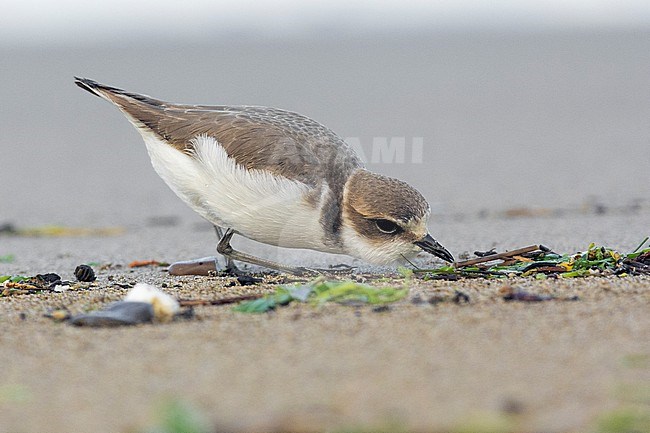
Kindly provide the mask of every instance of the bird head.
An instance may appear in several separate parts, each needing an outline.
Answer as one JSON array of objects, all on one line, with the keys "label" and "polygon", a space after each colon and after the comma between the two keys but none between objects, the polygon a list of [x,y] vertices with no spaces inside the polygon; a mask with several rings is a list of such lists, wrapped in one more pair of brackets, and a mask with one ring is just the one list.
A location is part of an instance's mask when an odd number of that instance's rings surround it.
[{"label": "bird head", "polygon": [[387,264],[413,256],[423,250],[448,262],[453,262],[453,256],[429,234],[427,227],[430,211],[428,203],[418,191],[403,181],[373,173],[360,168],[352,174],[346,183],[343,196],[342,217],[342,239],[350,254],[372,263]]}]

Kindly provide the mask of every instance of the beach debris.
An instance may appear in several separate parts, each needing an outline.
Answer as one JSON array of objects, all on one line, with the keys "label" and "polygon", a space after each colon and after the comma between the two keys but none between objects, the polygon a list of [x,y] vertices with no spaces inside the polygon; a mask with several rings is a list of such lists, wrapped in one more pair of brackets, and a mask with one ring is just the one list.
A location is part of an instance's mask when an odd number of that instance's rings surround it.
[{"label": "beach debris", "polygon": [[225,285],[225,287],[230,287],[238,285],[241,286],[247,286],[259,284],[263,282],[263,278],[258,278],[247,274],[236,274],[236,279],[232,281]]},{"label": "beach debris", "polygon": [[51,290],[55,292],[60,293],[64,292],[68,290],[72,287],[69,281],[59,281],[57,282],[52,284],[49,288]]},{"label": "beach debris", "polygon": [[289,285],[277,286],[274,293],[260,298],[244,302],[235,307],[234,311],[249,313],[263,313],[274,309],[279,306],[286,305],[294,301],[308,302],[314,305],[320,305],[327,302],[334,302],[347,305],[361,305],[365,304],[376,305],[381,305],[395,302],[404,298],[408,292],[408,288],[400,288],[386,287],[378,288],[351,281],[329,281],[319,278],[306,285]]},{"label": "beach debris", "polygon": [[172,321],[178,314],[187,319],[188,313],[181,311],[178,301],[154,286],[143,283],[137,283],[127,294],[124,300],[111,303],[103,309],[71,317],[69,321],[73,326],[104,327],[125,326],[157,322],[163,323]]},{"label": "beach debris", "polygon": [[465,293],[455,289],[455,293],[453,298],[453,302],[457,304],[469,304],[470,302],[470,296]]},{"label": "beach debris", "polygon": [[162,322],[167,322],[172,320],[174,315],[178,313],[180,309],[180,305],[176,299],[154,286],[144,283],[138,283],[129,291],[124,299],[125,302],[145,302],[151,304],[153,307],[155,319]]},{"label": "beach debris", "polygon": [[[469,296],[465,293],[456,289],[452,295],[448,293],[436,293],[429,297],[429,298],[426,302],[431,305],[435,306],[441,303],[452,302],[459,305],[462,304],[469,304],[471,300]],[[423,301],[419,303],[425,303]]]},{"label": "beach debris", "polygon": [[244,295],[225,298],[216,299],[212,300],[200,299],[182,299],[178,300],[181,307],[206,306],[216,306],[220,305],[231,304],[263,298],[266,295],[256,294],[251,295]]},{"label": "beach debris", "polygon": [[37,280],[43,283],[44,286],[46,284],[51,285],[57,283],[61,281],[61,277],[58,274],[54,273],[47,273],[45,274],[37,274],[35,278]]},{"label": "beach debris", "polygon": [[0,275],[0,296],[7,296],[17,294],[24,294],[36,291],[53,291],[60,286],[69,285],[68,281],[62,281],[60,275],[53,273],[47,273],[45,274],[41,274],[31,277],[16,275]]},{"label": "beach debris", "polygon": [[[168,271],[170,275],[181,276],[191,275],[206,276],[237,276],[241,285],[246,285],[255,284],[261,280],[254,283],[246,282],[241,282],[249,276],[242,273],[236,268],[231,268],[227,266],[220,268],[218,264],[218,257],[211,256],[192,260],[175,262],[169,266]],[[331,265],[325,269],[304,269],[309,273],[320,273],[333,275],[344,274],[348,274],[356,268],[345,264]]]},{"label": "beach debris", "polygon": [[382,287],[378,288],[363,284],[351,281],[324,281],[314,285],[311,293],[303,298],[306,300],[308,296],[314,304],[322,304],[326,302],[334,302],[342,304],[383,304],[395,302],[405,297],[408,292],[407,288]]},{"label": "beach debris", "polygon": [[29,277],[17,275],[14,276],[10,275],[3,275],[1,276],[0,277],[0,284],[2,284],[6,282],[18,283],[29,279]]},{"label": "beach debris", "polygon": [[44,317],[49,318],[57,322],[61,322],[69,320],[71,316],[70,312],[66,309],[65,308],[61,308],[59,309],[53,310],[45,314],[44,313]]},{"label": "beach debris", "polygon": [[160,266],[162,267],[169,266],[169,264],[164,262],[160,262],[156,260],[151,259],[149,260],[135,260],[128,264],[129,269],[130,268],[142,267],[153,266]]},{"label": "beach debris", "polygon": [[474,254],[475,256],[480,257],[484,257],[491,256],[497,254],[496,252],[496,248],[493,248],[487,251],[475,251]]},{"label": "beach debris", "polygon": [[514,259],[518,257],[522,257],[531,261],[530,257],[524,257],[525,254],[537,251],[550,251],[549,249],[541,245],[532,245],[529,246],[501,253],[497,253],[492,250],[486,253],[479,253],[477,258],[463,261],[455,263],[454,266],[458,268],[468,267],[474,265],[500,260],[507,262],[505,259]]},{"label": "beach debris", "polygon": [[271,295],[266,296],[252,300],[243,302],[232,309],[235,311],[245,313],[264,313],[275,309],[276,307],[286,305],[294,300],[288,292],[279,289]]},{"label": "beach debris", "polygon": [[123,234],[126,230],[122,227],[105,227],[101,228],[81,227],[69,227],[57,225],[47,225],[35,227],[23,228],[19,228],[9,222],[0,226],[0,235],[31,237],[98,237],[115,236]]},{"label": "beach debris", "polygon": [[24,294],[47,291],[54,292],[63,292],[72,289],[87,289],[97,284],[89,282],[73,282],[61,279],[59,275],[55,273],[45,273],[34,276],[10,275],[0,275],[0,297],[13,295]]},{"label": "beach debris", "polygon": [[209,276],[217,272],[217,265],[215,257],[206,257],[195,260],[176,262],[169,266],[168,271],[170,275],[180,276],[185,275],[190,275]]},{"label": "beach debris", "polygon": [[552,295],[540,295],[528,292],[519,288],[516,288],[509,285],[504,285],[499,291],[500,294],[505,301],[535,302],[547,301],[555,299]]},{"label": "beach debris", "polygon": [[74,274],[78,281],[83,282],[91,282],[96,280],[96,276],[92,267],[86,264],[82,264],[75,268]]},{"label": "beach debris", "polygon": [[426,280],[457,280],[463,278],[502,278],[519,276],[524,277],[532,277],[536,279],[553,278],[571,278],[591,276],[602,276],[615,275],[623,277],[629,275],[650,275],[650,247],[643,248],[649,241],[646,237],[632,253],[623,254],[607,247],[590,244],[586,251],[569,254],[559,254],[542,245],[533,245],[501,253],[489,251],[487,253],[477,252],[478,257],[462,261],[435,269],[414,269],[413,273],[420,274]]},{"label": "beach debris", "polygon": [[243,274],[242,275],[238,275],[236,278],[237,282],[242,286],[255,285],[263,282],[263,278],[257,278],[249,275]]},{"label": "beach debris", "polygon": [[153,322],[154,316],[154,310],[152,304],[145,302],[132,302],[118,301],[107,305],[104,309],[74,316],[70,318],[69,323],[76,326],[97,327],[110,327],[134,325]]},{"label": "beach debris", "polygon": [[39,274],[35,277],[37,281],[41,283],[44,290],[47,289],[56,292],[64,292],[70,289],[71,285],[71,282],[62,280],[58,274],[52,273],[48,273],[46,274]]},{"label": "beach debris", "polygon": [[22,282],[6,281],[8,282],[3,283],[3,289],[0,296],[8,296],[16,294],[24,294],[28,293],[33,290],[39,290],[39,288],[33,285]]}]

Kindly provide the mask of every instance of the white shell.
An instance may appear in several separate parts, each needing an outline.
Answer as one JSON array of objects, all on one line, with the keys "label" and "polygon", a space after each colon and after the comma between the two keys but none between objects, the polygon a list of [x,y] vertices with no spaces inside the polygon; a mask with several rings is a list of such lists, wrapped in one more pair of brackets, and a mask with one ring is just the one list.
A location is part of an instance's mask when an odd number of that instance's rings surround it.
[{"label": "white shell", "polygon": [[138,283],[129,291],[123,301],[132,302],[145,302],[150,304],[153,306],[155,319],[159,321],[170,321],[173,317],[180,309],[180,305],[176,299],[157,288],[151,285],[144,283]]}]

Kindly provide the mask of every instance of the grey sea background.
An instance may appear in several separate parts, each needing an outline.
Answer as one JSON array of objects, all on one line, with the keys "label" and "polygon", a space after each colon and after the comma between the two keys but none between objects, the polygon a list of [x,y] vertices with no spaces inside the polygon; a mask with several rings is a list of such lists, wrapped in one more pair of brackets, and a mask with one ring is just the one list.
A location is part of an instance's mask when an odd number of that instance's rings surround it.
[{"label": "grey sea background", "polygon": [[[456,250],[544,242],[544,237],[571,249],[596,240],[627,248],[647,235],[650,210],[650,30],[644,28],[541,30],[409,31],[353,34],[336,33],[290,38],[254,38],[235,34],[178,43],[148,39],[52,46],[0,47],[0,222],[21,227],[56,225],[92,227],[119,226],[142,237],[154,225],[153,245],[133,236],[116,241],[113,252],[102,242],[92,243],[93,255],[115,259],[119,254],[163,256],[172,260],[165,239],[181,254],[197,257],[213,254],[214,239],[209,226],[174,195],[153,170],[141,137],[116,108],[74,86],[74,74],[172,102],[206,104],[240,104],[273,106],[296,111],[320,121],[360,149],[369,169],[410,182],[425,195],[433,207],[432,232],[444,245]],[[4,254],[27,248],[25,243],[0,239]],[[17,262],[18,269],[31,268],[33,264]]]}]

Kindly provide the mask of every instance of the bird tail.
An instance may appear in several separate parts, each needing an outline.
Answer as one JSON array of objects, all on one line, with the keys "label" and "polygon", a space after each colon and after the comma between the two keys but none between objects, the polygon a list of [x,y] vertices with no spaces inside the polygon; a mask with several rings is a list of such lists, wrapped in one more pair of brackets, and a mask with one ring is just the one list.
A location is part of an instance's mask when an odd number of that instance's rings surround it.
[{"label": "bird tail", "polygon": [[90,79],[85,78],[75,77],[75,83],[83,89],[116,105],[133,125],[137,128],[140,133],[145,135],[151,132],[163,138],[164,134],[160,127],[161,117],[168,105],[167,103],[144,95],[128,92],[122,89],[102,84]]},{"label": "bird tail", "polygon": [[74,76],[75,84],[81,88],[97,96],[107,99],[107,94],[119,92],[125,92],[121,89],[120,89],[104,85],[93,80],[85,78]]},{"label": "bird tail", "polygon": [[145,95],[128,92],[122,89],[102,84],[90,79],[78,77],[75,76],[75,84],[81,88],[93,94],[117,105],[123,109],[127,106],[135,104],[136,105],[145,105],[162,108],[165,104],[163,102]]}]

